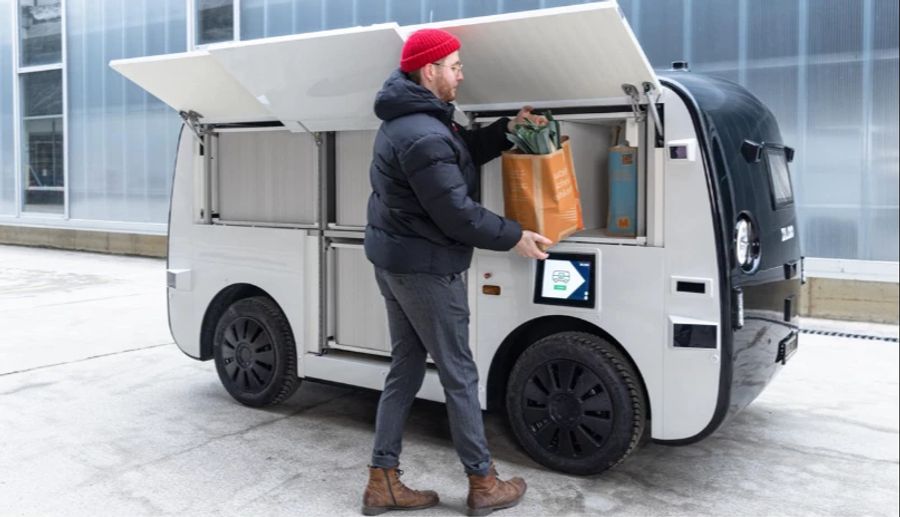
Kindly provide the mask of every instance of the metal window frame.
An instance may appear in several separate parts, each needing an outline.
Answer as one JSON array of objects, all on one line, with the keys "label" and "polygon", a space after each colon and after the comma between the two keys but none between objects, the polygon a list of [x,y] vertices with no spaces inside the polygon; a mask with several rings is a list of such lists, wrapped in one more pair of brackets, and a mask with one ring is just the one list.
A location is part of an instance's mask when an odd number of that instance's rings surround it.
[{"label": "metal window frame", "polygon": [[[13,140],[14,148],[13,157],[15,172],[15,194],[14,199],[16,208],[15,215],[17,219],[24,215],[41,219],[70,220],[69,194],[69,146],[68,123],[68,83],[66,70],[67,52],[67,0],[60,0],[60,36],[61,40],[60,55],[60,62],[56,63],[30,66],[21,66],[20,55],[20,2],[15,0],[9,4],[12,11],[11,19],[13,23],[12,40],[13,75],[12,88],[13,112]],[[24,182],[22,175],[23,156],[22,141],[25,118],[22,113],[22,103],[21,81],[24,74],[60,70],[62,85],[62,112],[60,116],[62,120],[62,132],[63,144],[62,148],[63,174],[63,213],[24,211],[25,200],[23,192]]]},{"label": "metal window frame", "polygon": [[190,51],[207,48],[211,46],[229,42],[234,42],[241,41],[240,33],[241,27],[241,0],[232,0],[233,16],[232,32],[233,31],[232,39],[212,43],[200,44],[197,43],[197,29],[196,25],[199,18],[197,14],[197,0],[185,0],[186,9],[187,37],[187,49]]},{"label": "metal window frame", "polygon": [[14,185],[15,189],[14,199],[15,207],[15,214],[17,218],[21,216],[21,185],[22,181],[21,152],[21,135],[22,123],[20,117],[21,110],[20,105],[19,50],[20,31],[19,26],[19,1],[10,2],[12,29],[12,51],[13,73],[12,90],[13,138]]}]

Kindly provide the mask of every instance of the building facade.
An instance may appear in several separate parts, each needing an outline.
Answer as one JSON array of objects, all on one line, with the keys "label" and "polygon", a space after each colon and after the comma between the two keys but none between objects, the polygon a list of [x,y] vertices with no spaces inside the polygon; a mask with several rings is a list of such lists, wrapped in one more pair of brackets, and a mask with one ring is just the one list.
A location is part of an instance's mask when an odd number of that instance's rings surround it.
[{"label": "building facade", "polygon": [[[0,226],[113,231],[165,235],[176,139],[181,122],[176,113],[108,67],[109,60],[187,51],[223,41],[242,40],[393,21],[403,25],[581,3],[573,0],[0,0]],[[799,151],[791,167],[805,256],[847,261],[889,262],[897,272],[900,208],[898,101],[898,4],[891,0],[621,0],[620,6],[654,66],[666,69],[673,60],[689,61],[692,71],[713,74],[741,83],[765,102],[779,118],[785,142]]]}]

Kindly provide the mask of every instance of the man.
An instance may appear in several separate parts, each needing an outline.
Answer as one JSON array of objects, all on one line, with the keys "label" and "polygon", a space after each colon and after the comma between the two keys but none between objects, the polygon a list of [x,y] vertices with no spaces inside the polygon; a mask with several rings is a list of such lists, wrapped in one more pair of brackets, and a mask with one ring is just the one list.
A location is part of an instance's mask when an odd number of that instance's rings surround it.
[{"label": "man", "polygon": [[546,124],[546,118],[531,114],[529,106],[522,109],[514,121],[504,118],[473,132],[453,123],[453,101],[463,77],[459,40],[448,32],[427,28],[412,34],[403,46],[400,68],[389,77],[375,99],[375,113],[383,122],[376,136],[370,174],[373,192],[369,200],[365,244],[366,255],[375,267],[376,280],[386,303],[392,344],[392,363],[378,407],[374,448],[363,505],[363,514],[372,515],[395,509],[422,509],[438,504],[436,492],[411,490],[400,482],[398,468],[403,428],[411,406],[424,378],[427,353],[434,359],[444,391],[454,445],[469,479],[468,506],[471,514],[481,515],[517,504],[527,488],[521,477],[506,481],[498,479],[487,447],[478,397],[478,375],[468,342],[469,307],[462,273],[470,267],[474,247],[502,251],[514,249],[524,257],[543,259],[548,256],[537,246],[551,241],[487,210],[475,201],[479,187],[478,166],[491,160],[510,147],[505,133],[527,119]]}]

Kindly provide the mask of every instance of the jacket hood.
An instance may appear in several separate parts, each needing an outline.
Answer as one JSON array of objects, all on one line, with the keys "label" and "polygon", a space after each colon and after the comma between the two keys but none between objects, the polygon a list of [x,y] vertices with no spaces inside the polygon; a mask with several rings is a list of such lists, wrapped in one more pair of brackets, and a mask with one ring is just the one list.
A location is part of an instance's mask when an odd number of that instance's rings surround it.
[{"label": "jacket hood", "polygon": [[448,122],[453,118],[454,106],[437,98],[431,91],[409,79],[403,72],[397,69],[389,77],[385,82],[375,98],[374,110],[377,117],[386,122],[407,115],[415,113],[428,113]]}]

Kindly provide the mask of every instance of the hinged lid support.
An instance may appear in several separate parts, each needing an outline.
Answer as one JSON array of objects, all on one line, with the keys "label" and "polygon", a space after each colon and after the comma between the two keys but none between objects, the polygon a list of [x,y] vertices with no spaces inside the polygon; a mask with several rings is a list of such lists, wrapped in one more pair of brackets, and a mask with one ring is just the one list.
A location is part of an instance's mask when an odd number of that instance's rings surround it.
[{"label": "hinged lid support", "polygon": [[179,114],[185,123],[197,139],[203,144],[203,134],[204,132],[201,128],[199,120],[203,116],[192,110],[187,111],[180,111]]},{"label": "hinged lid support", "polygon": [[623,84],[622,89],[629,98],[634,115],[637,122],[641,122],[645,120],[645,115],[640,108],[640,94],[638,90],[634,85],[628,84]]},{"label": "hinged lid support", "polygon": [[654,124],[657,130],[660,135],[664,134],[664,130],[657,109],[657,103],[662,95],[651,82],[643,82],[644,94],[647,100],[648,110],[653,119]]},{"label": "hinged lid support", "polygon": [[317,146],[322,146],[322,139],[321,132],[317,131],[312,131],[305,125],[301,122],[297,120],[292,120],[290,121],[283,121],[284,126],[289,129],[292,133],[300,133],[305,132],[313,136],[315,142]]}]

